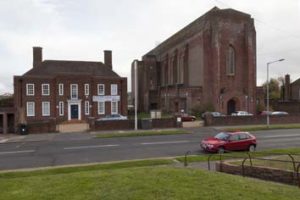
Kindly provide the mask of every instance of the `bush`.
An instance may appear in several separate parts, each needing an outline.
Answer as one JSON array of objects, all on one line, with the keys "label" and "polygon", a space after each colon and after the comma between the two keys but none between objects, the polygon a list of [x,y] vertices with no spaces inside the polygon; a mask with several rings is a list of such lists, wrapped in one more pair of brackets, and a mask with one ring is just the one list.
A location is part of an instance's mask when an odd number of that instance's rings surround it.
[{"label": "bush", "polygon": [[211,112],[215,111],[214,106],[210,103],[206,103],[208,104],[197,104],[191,108],[191,111],[192,115],[196,116],[197,117],[201,117],[202,114],[207,111]]}]

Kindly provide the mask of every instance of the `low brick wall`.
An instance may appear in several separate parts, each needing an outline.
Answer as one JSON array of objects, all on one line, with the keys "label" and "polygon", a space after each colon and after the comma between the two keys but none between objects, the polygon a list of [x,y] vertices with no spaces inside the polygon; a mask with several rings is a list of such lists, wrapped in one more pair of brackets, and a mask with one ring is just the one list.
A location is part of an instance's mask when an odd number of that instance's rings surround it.
[{"label": "low brick wall", "polygon": [[[134,128],[134,120],[129,120],[101,121],[96,121],[92,119],[89,123],[90,123],[90,127],[91,131],[102,130],[133,130]],[[168,128],[181,127],[182,125],[180,124],[178,125],[175,118],[167,118],[165,119],[149,119],[151,122],[146,121],[138,120],[138,128],[141,129],[145,129],[152,128],[156,129],[163,128]]]},{"label": "low brick wall", "polygon": [[90,128],[92,131],[99,130],[127,130],[134,129],[134,120],[117,120],[115,121],[95,121],[94,123],[94,127],[90,126]]},{"label": "low brick wall", "polygon": [[[267,117],[265,116],[255,115],[257,116],[234,116],[218,117],[206,116],[205,121],[205,126],[217,126],[236,125],[249,125],[262,124],[266,124],[267,122]],[[292,114],[294,115],[280,116],[270,116],[270,124],[281,124],[296,123],[300,123],[300,115],[298,114]]]},{"label": "low brick wall", "polygon": [[39,133],[50,133],[57,132],[56,129],[56,122],[51,120],[49,121],[33,122],[27,123],[28,133],[32,134]]},{"label": "low brick wall", "polygon": [[[244,176],[252,177],[270,181],[278,182],[288,184],[294,185],[298,185],[297,174],[297,173],[290,171],[285,171],[278,169],[268,168],[253,166],[254,167],[248,166],[244,166]],[[216,162],[216,171],[232,174],[237,175],[243,175],[243,171],[242,166],[233,165],[229,163],[225,162],[219,163],[221,162]]]}]

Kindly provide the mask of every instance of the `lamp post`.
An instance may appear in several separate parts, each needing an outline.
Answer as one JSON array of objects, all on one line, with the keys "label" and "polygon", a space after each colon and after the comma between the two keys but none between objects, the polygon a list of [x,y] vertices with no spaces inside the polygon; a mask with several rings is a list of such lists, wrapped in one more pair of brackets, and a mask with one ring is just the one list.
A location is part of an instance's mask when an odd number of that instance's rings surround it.
[{"label": "lamp post", "polygon": [[278,62],[284,61],[284,59],[280,59],[278,60],[272,61],[267,63],[267,125],[268,129],[270,125],[270,121],[269,114],[270,114],[269,111],[269,65],[273,63]]},{"label": "lamp post", "polygon": [[138,62],[136,59],[134,62],[134,90],[135,98],[134,96],[135,100],[134,99],[135,103],[135,130],[139,129],[138,128],[137,110],[138,108],[138,93],[137,95],[138,91],[137,87],[138,79],[137,81],[138,75],[137,76],[138,71],[137,73],[138,69]]}]

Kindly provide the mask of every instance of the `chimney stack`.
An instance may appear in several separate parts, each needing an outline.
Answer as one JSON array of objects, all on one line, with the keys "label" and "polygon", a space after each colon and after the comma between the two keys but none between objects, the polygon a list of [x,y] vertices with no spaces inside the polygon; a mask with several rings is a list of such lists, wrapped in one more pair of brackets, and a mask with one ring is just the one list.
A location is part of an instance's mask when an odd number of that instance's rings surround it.
[{"label": "chimney stack", "polygon": [[286,74],[285,77],[284,93],[284,99],[285,101],[289,101],[290,99],[290,75],[288,74]]},{"label": "chimney stack", "polygon": [[42,61],[42,47],[33,47],[33,68],[37,67]]},{"label": "chimney stack", "polygon": [[112,51],[110,50],[104,50],[104,64],[108,66],[112,69]]}]

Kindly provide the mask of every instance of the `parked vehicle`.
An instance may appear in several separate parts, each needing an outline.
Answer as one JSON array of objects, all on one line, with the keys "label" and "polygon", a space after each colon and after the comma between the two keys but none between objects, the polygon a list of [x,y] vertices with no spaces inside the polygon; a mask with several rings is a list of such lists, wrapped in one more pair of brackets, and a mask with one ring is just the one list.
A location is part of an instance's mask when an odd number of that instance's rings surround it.
[{"label": "parked vehicle", "polygon": [[212,115],[214,117],[222,117],[227,116],[219,112],[204,112],[201,117],[204,119],[205,117],[205,115]]},{"label": "parked vehicle", "polygon": [[192,115],[190,115],[186,113],[181,113],[174,115],[177,117],[181,117],[181,121],[183,122],[188,121],[195,121],[196,119],[196,117]]},{"label": "parked vehicle", "polygon": [[254,115],[246,111],[236,111],[231,114],[233,116],[252,116]]},{"label": "parked vehicle", "polygon": [[272,115],[288,115],[288,112],[282,111],[275,111],[270,114]]},{"label": "parked vehicle", "polygon": [[112,115],[107,115],[101,118],[97,119],[97,121],[102,121],[117,120],[126,120],[127,118],[127,116],[123,116],[119,114],[110,114]]},{"label": "parked vehicle", "polygon": [[251,151],[255,151],[257,145],[256,142],[256,137],[252,135],[248,132],[221,132],[216,135],[216,136],[208,138],[202,140],[200,145],[203,150],[209,152],[213,152],[224,153],[225,151],[246,150]]}]

